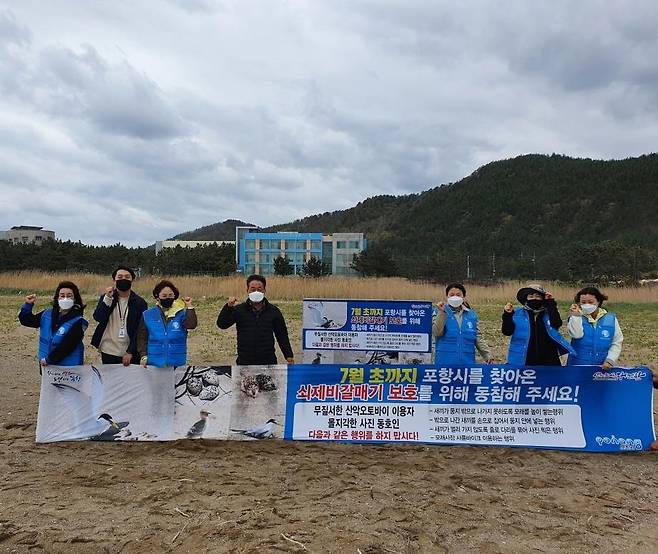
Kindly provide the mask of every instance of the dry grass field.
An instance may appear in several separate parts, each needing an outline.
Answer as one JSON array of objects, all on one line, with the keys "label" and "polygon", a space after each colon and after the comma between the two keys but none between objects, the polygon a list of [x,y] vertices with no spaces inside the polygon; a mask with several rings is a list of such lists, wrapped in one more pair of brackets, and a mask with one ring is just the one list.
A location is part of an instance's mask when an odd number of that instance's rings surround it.
[{"label": "dry grass field", "polygon": [[[444,300],[445,293],[443,285],[413,283],[399,278],[358,279],[333,277],[314,279],[272,277],[268,279],[268,297],[282,309],[289,327],[289,333],[294,350],[299,355],[301,346],[301,310],[303,298],[358,298]],[[243,276],[217,277],[196,276],[192,277],[168,276],[184,295],[190,295],[194,300],[199,318],[199,327],[190,336],[190,363],[231,363],[234,357],[235,340],[234,331],[220,332],[215,325],[217,314],[228,296],[245,297],[245,285]],[[618,314],[625,338],[621,364],[658,366],[658,287],[604,289],[610,298],[607,307]],[[112,281],[106,276],[87,274],[46,274],[34,272],[23,272],[14,274],[0,273],[0,332],[5,336],[32,331],[17,329],[16,315],[26,295],[32,292],[40,294],[34,310],[44,309],[51,300],[55,286],[61,280],[70,279],[80,287],[87,306],[86,314],[89,320],[98,296]],[[525,283],[505,283],[497,286],[469,286],[467,292],[468,299],[478,312],[481,327],[486,339],[493,348],[498,361],[504,361],[508,341],[500,332],[500,315],[505,302],[515,302],[516,290]],[[544,282],[545,287],[554,294],[560,305],[564,320],[576,288]],[[135,290],[151,304],[153,299],[150,291],[159,278],[150,277],[136,280]],[[96,361],[96,353],[88,350],[88,361]]]},{"label": "dry grass field", "polygon": [[[658,456],[651,452],[617,455],[501,448],[315,444],[278,441],[252,443],[203,440],[145,444],[61,443],[36,445],[34,439],[39,383],[35,352],[38,332],[19,326],[16,316],[25,294],[38,292],[37,309],[45,308],[59,279],[70,278],[82,286],[89,320],[98,294],[110,283],[104,275],[0,274],[0,552],[88,553],[214,552],[344,552],[368,554],[439,552],[517,553],[522,552],[611,552],[656,553],[658,544]],[[268,296],[283,309],[296,355],[300,355],[301,301],[303,297],[421,299],[438,300],[444,295],[441,286],[415,284],[399,279],[274,279],[268,280]],[[222,332],[215,325],[216,316],[227,295],[245,296],[243,278],[172,277],[183,293],[195,297],[200,324],[190,335],[190,362],[229,364],[235,357],[235,331]],[[658,289],[609,289],[609,308],[617,312],[625,337],[622,365],[658,365]],[[495,287],[469,287],[469,298],[479,313],[482,329],[500,361],[504,359],[506,343],[499,330],[502,305],[514,299],[517,282]],[[556,296],[564,315],[575,289],[547,284]],[[138,280],[135,289],[150,302],[153,277]],[[99,361],[98,353],[87,347],[87,361]]]}]

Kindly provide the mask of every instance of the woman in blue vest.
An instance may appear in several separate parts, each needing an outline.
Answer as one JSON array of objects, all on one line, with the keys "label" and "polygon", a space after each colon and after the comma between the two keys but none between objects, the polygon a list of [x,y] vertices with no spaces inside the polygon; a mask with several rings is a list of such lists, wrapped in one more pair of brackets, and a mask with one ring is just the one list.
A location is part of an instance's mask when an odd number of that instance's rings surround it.
[{"label": "woman in blue vest", "polygon": [[517,293],[517,299],[523,306],[515,309],[511,302],[505,306],[502,318],[502,334],[511,337],[509,347],[507,363],[518,366],[537,365],[557,366],[561,365],[560,356],[566,353],[575,353],[571,347],[558,331],[562,324],[562,320],[558,310],[556,301],[550,293],[546,292],[542,286],[537,284],[532,284],[520,289]]},{"label": "woman in blue vest", "polygon": [[609,298],[595,287],[589,286],[577,292],[574,298],[575,302],[570,309],[568,324],[568,331],[571,338],[571,346],[576,352],[569,356],[568,365],[597,365],[605,369],[610,369],[617,363],[622,349],[623,336],[616,315],[604,309],[601,305]]},{"label": "woman in blue vest", "polygon": [[179,300],[179,291],[170,281],[162,280],[153,288],[153,295],[157,302],[155,306],[143,312],[137,335],[137,349],[141,356],[140,362],[142,366],[171,367],[185,365],[187,360],[187,337],[188,331],[197,327],[197,316],[190,297]]},{"label": "woman in blue vest", "polygon": [[52,306],[33,315],[34,304],[37,298],[37,294],[31,294],[27,296],[19,314],[19,321],[23,326],[40,329],[38,354],[41,368],[48,365],[69,366],[83,365],[84,361],[84,352],[83,339],[84,333],[88,326],[88,322],[83,317],[84,305],[78,288],[73,282],[63,281],[57,286],[53,299]]},{"label": "woman in blue vest", "polygon": [[446,302],[440,302],[436,304],[438,311],[433,323],[433,334],[435,338],[435,365],[445,366],[471,364],[475,364],[475,352],[476,348],[487,364],[493,362],[490,349],[486,343],[478,327],[478,319],[476,313],[470,306],[466,300],[466,288],[460,283],[454,283],[446,286]]}]

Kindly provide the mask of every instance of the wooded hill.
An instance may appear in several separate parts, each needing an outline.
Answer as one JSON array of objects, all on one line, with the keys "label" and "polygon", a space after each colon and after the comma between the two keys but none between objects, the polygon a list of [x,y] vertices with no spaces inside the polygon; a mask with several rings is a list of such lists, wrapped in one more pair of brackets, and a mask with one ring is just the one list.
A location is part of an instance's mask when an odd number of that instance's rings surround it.
[{"label": "wooded hill", "polygon": [[235,240],[235,226],[248,226],[253,225],[237,220],[229,219],[224,221],[201,227],[191,231],[181,233],[167,240],[188,240],[192,241],[219,240]]},{"label": "wooded hill", "polygon": [[[421,193],[399,196],[386,195],[369,198],[349,209],[319,214],[265,229],[307,232],[365,232],[370,246],[354,263],[364,275],[401,275],[413,278],[439,280],[454,279],[543,278],[573,281],[630,281],[658,275],[658,153],[635,158],[607,161],[572,158],[560,155],[527,155],[487,164],[458,182],[436,187]],[[234,240],[236,225],[249,225],[239,220],[228,220],[174,236],[178,240]]]},{"label": "wooded hill", "polygon": [[608,161],[577,159],[559,155],[530,155],[489,163],[458,182],[433,188],[422,193],[399,196],[379,196],[368,199],[349,209],[315,215],[269,229],[324,232],[359,231],[366,233],[373,254],[389,254],[397,273],[419,278],[466,278],[467,265],[472,278],[507,277],[536,277],[565,279],[606,280],[638,277],[656,270],[658,254],[658,155],[652,154],[636,158]]}]

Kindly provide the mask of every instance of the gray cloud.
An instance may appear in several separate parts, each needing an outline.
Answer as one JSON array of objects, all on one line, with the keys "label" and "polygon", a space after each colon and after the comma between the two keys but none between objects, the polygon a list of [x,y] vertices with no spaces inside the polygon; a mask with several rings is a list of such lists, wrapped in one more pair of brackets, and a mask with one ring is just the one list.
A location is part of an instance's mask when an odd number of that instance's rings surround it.
[{"label": "gray cloud", "polygon": [[616,158],[645,153],[657,140],[658,8],[648,1],[634,3],[632,11],[624,2],[554,2],[550,4],[363,1],[268,3],[252,1],[169,0],[154,11],[152,3],[94,3],[84,6],[69,0],[44,3],[27,0],[0,14],[0,192],[7,201],[0,208],[0,227],[30,222],[55,229],[60,237],[95,243],[145,244],[192,228],[233,217],[268,225],[355,204],[370,195],[414,192],[459,179],[488,161],[531,152],[553,152],[592,157]]}]

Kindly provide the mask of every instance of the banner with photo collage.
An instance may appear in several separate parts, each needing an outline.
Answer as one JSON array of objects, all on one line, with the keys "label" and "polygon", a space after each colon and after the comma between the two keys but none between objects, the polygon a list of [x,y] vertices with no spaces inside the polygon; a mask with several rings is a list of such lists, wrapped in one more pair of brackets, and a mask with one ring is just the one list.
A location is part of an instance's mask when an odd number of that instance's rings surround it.
[{"label": "banner with photo collage", "polygon": [[37,442],[84,440],[107,441],[163,441],[183,439],[254,440],[280,439],[314,441],[445,444],[547,448],[599,452],[645,451],[654,440],[652,373],[646,367],[602,369],[594,366],[550,367],[475,366],[464,368],[439,368],[427,365],[329,365],[307,364],[287,366],[190,366],[174,368],[141,368],[113,365],[62,367],[48,366],[43,370],[36,437]]}]

